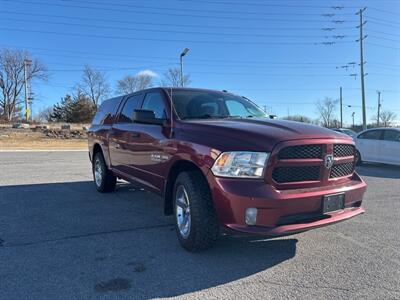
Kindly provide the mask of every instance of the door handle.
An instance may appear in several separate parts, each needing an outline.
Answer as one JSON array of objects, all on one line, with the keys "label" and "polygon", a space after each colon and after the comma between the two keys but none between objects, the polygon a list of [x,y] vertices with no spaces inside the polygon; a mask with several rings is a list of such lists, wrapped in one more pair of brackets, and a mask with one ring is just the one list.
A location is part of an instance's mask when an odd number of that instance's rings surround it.
[{"label": "door handle", "polygon": [[132,132],[131,135],[133,138],[139,138],[140,137],[140,133],[136,132]]}]

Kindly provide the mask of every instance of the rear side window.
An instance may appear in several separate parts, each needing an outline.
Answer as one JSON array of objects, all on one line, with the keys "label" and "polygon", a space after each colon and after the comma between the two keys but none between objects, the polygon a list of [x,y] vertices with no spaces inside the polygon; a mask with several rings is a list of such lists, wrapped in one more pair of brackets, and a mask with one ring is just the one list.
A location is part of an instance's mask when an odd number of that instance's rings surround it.
[{"label": "rear side window", "polygon": [[99,107],[93,119],[92,124],[95,125],[112,124],[112,120],[116,112],[118,106],[122,98],[118,97],[119,98],[115,98],[103,101],[101,105]]},{"label": "rear side window", "polygon": [[118,123],[132,123],[133,121],[133,114],[135,109],[139,109],[140,107],[141,100],[142,96],[140,93],[139,95],[135,95],[129,98],[128,98],[118,119]]},{"label": "rear side window", "polygon": [[165,104],[163,98],[160,93],[156,92],[152,92],[154,93],[147,93],[143,103],[142,108],[144,110],[150,110],[154,111],[156,119],[166,119],[165,106]]},{"label": "rear side window", "polygon": [[373,130],[364,133],[359,136],[360,139],[379,140],[382,132],[381,130]]},{"label": "rear side window", "polygon": [[392,130],[385,130],[384,132],[383,139],[387,141],[395,141],[400,142],[400,131]]}]

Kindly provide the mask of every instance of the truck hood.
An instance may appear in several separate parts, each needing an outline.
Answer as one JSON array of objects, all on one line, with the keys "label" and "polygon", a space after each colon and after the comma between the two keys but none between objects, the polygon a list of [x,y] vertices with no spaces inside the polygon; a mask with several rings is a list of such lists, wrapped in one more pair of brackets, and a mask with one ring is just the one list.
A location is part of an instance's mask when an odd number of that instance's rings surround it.
[{"label": "truck hood", "polygon": [[[182,122],[183,126],[182,134],[193,142],[199,143],[199,139],[202,144],[211,146],[222,151],[234,150],[271,151],[274,145],[283,141],[305,139],[347,139],[352,142],[351,137],[346,137],[332,130],[318,126],[292,121],[247,118],[243,119],[217,119],[193,120]],[[188,135],[192,136],[190,139]]]}]

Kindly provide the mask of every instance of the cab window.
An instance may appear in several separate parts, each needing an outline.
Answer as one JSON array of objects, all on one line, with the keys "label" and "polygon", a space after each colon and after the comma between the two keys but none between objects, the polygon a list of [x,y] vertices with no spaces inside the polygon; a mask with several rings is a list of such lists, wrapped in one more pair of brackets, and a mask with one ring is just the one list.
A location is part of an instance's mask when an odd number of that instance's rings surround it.
[{"label": "cab window", "polygon": [[141,93],[137,95],[131,96],[132,97],[128,98],[118,119],[118,123],[132,123],[133,121],[133,116],[134,110],[140,108],[140,102],[142,97]]},{"label": "cab window", "polygon": [[380,130],[371,130],[373,131],[368,131],[364,133],[359,136],[360,139],[377,140],[379,140],[381,136],[382,131]]},{"label": "cab window", "polygon": [[143,102],[142,109],[145,110],[149,110],[154,111],[155,115],[155,118],[160,119],[166,119],[166,113],[165,104],[163,98],[161,94],[157,92],[150,92],[152,93],[147,93]]},{"label": "cab window", "polygon": [[384,132],[383,139],[386,141],[395,141],[400,142],[400,131],[392,130],[385,130]]},{"label": "cab window", "polygon": [[100,105],[93,119],[92,124],[95,125],[103,125],[112,124],[113,118],[115,115],[118,106],[121,100],[120,96],[119,98],[115,98],[106,100]]}]

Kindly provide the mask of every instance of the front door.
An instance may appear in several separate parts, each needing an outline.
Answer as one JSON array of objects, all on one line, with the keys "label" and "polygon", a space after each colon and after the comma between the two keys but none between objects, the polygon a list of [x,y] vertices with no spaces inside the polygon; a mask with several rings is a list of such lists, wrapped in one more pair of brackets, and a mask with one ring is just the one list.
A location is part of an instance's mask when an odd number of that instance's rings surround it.
[{"label": "front door", "polygon": [[[138,135],[135,139],[134,146],[134,153],[131,159],[133,167],[139,172],[138,177],[147,185],[154,190],[160,192],[164,184],[164,177],[166,176],[163,171],[165,166],[170,158],[167,150],[168,148],[169,138],[171,130],[169,126],[165,126],[153,124],[141,124],[135,123],[135,130]],[[159,92],[155,91],[151,91],[146,93],[141,109],[154,111],[156,119],[160,119],[167,120],[166,105],[166,98]]]},{"label": "front door", "polygon": [[384,130],[383,138],[382,141],[381,154],[381,158],[382,162],[392,164],[400,165],[400,131],[398,130],[386,129],[388,130]]},{"label": "front door", "polygon": [[357,148],[359,151],[361,155],[362,160],[374,162],[379,162],[380,160],[379,153],[379,149],[381,142],[381,140],[382,130],[371,130],[365,132],[359,136],[358,135],[357,142]]}]

